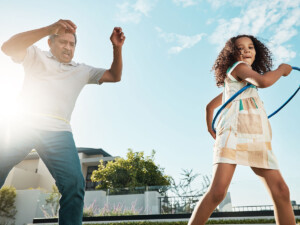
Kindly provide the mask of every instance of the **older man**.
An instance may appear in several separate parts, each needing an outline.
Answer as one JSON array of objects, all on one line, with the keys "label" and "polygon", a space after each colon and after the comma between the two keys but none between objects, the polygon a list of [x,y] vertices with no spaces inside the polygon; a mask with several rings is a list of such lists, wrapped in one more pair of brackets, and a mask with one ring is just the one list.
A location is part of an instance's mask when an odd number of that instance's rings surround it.
[{"label": "older man", "polygon": [[[69,121],[79,93],[86,84],[100,84],[104,82],[117,82],[121,80],[122,68],[122,48],[125,38],[122,28],[115,27],[110,38],[113,46],[113,61],[110,69],[106,70],[76,63],[72,61],[76,45],[76,26],[71,20],[59,20],[53,24],[42,28],[21,33],[12,37],[2,45],[2,51],[18,63],[22,63],[25,72],[24,85],[21,93],[22,113],[8,134],[0,133],[0,188],[3,184],[10,170],[24,158],[32,149],[36,149],[38,153],[50,171],[62,196],[60,200],[59,225],[73,225],[82,224],[84,189],[85,184]],[[42,51],[32,44],[49,35],[48,43],[51,51]]]}]

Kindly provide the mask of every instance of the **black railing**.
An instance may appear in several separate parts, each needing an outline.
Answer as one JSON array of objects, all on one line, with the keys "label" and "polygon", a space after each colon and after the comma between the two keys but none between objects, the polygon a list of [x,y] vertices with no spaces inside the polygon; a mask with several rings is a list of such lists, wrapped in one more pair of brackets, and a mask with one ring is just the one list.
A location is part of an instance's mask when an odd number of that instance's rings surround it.
[{"label": "black railing", "polygon": [[[160,214],[173,214],[188,213],[192,213],[193,210],[199,200],[201,196],[188,196],[174,197],[170,197],[164,196],[166,197],[159,197],[160,201]],[[226,210],[226,211],[231,212],[248,212],[269,211],[273,211],[275,206],[271,205],[260,205],[258,206],[236,206]],[[300,210],[300,205],[294,204],[292,203],[293,210]],[[215,211],[216,213],[220,210],[216,209]]]},{"label": "black railing", "polygon": [[[236,212],[253,211],[267,211],[271,210],[272,211],[274,210],[274,206],[272,205],[260,205],[258,206],[238,206],[232,207],[232,210],[230,211]],[[293,211],[294,210],[300,210],[300,205],[292,204]]]}]

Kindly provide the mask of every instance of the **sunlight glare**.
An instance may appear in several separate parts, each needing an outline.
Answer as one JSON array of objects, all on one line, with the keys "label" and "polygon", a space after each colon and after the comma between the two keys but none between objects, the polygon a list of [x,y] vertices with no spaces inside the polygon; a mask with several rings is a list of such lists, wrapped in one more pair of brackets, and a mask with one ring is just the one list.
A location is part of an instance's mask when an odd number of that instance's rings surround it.
[{"label": "sunlight glare", "polygon": [[21,66],[12,62],[9,58],[2,55],[0,57],[1,62],[0,75],[0,120],[7,120],[12,118],[17,114],[18,108],[18,104],[17,102],[19,94],[21,89],[23,78],[23,74],[24,74],[23,70]]}]

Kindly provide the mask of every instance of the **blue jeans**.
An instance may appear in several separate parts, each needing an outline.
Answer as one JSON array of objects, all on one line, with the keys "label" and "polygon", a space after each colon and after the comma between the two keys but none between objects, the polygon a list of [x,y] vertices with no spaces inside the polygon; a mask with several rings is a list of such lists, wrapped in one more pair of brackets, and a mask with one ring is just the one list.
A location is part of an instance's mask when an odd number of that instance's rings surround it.
[{"label": "blue jeans", "polygon": [[24,159],[32,149],[36,149],[36,150],[55,180],[58,188],[62,196],[60,200],[59,219],[59,225],[81,225],[82,223],[84,196],[84,191],[85,183],[81,168],[77,150],[74,141],[72,133],[67,131],[62,131],[58,132],[54,131],[46,131],[34,129],[23,126],[15,126],[10,129],[2,129],[0,132],[0,187],[2,187],[8,174],[13,167]]}]

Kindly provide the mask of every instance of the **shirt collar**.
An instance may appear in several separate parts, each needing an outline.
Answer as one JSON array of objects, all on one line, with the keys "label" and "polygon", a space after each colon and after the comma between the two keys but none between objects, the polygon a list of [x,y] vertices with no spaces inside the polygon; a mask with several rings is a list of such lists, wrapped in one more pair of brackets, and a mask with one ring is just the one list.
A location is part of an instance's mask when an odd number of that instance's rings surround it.
[{"label": "shirt collar", "polygon": [[[47,53],[46,51],[46,56],[49,58],[51,58],[59,62],[56,57],[52,54],[51,50],[50,49]],[[73,61],[72,61],[68,63],[63,63],[61,64],[73,66],[76,67],[77,65],[78,64]]]}]

